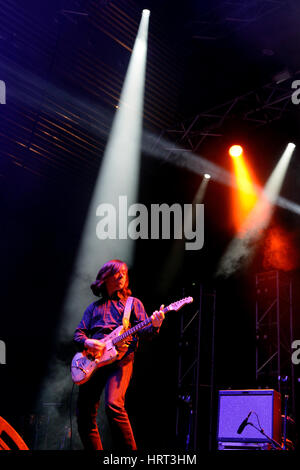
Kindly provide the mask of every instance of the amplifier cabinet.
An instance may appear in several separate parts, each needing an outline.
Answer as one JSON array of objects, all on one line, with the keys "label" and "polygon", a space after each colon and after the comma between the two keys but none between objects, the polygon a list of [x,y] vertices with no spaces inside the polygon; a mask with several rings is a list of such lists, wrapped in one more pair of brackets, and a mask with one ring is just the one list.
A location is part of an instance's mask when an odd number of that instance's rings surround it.
[{"label": "amplifier cabinet", "polygon": [[246,390],[219,390],[218,411],[217,436],[218,448],[222,448],[222,443],[233,443],[238,442],[243,443],[267,443],[268,439],[252,426],[247,425],[239,435],[237,432],[242,422],[246,419],[250,412],[252,412],[248,419],[256,428],[263,429],[265,434],[277,442],[281,444],[281,395],[276,391],[272,389],[259,389],[257,390],[250,389]]}]

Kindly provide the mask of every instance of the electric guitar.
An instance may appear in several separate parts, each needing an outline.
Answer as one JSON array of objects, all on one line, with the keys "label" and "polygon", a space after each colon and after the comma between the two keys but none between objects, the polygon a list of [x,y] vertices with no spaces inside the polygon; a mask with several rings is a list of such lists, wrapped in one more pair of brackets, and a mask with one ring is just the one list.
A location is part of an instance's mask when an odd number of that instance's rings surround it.
[{"label": "electric guitar", "polygon": [[[105,346],[100,356],[96,356],[87,350],[75,354],[71,363],[71,374],[73,382],[77,385],[80,385],[88,381],[93,373],[99,368],[111,363],[122,357],[122,352],[118,349],[118,345],[120,345],[131,335],[137,332],[152,322],[150,317],[143,321],[133,327],[124,331],[123,325],[119,326],[109,334],[100,340]],[[162,309],[163,314],[169,311],[177,311],[185,305],[193,302],[193,297],[187,297],[177,301]],[[123,349],[123,356],[127,350]]]}]

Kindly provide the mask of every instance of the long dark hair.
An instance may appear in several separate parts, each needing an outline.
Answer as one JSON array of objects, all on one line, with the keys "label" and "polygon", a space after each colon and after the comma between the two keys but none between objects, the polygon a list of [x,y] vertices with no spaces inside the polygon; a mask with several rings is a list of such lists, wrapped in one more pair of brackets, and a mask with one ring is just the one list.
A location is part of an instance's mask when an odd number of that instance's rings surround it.
[{"label": "long dark hair", "polygon": [[115,259],[107,262],[102,266],[98,273],[95,281],[90,286],[92,291],[95,295],[99,297],[107,294],[105,281],[109,277],[114,274],[118,272],[125,267],[127,272],[126,281],[123,289],[119,291],[121,297],[125,298],[131,295],[131,291],[128,286],[129,286],[128,268],[125,262]]}]

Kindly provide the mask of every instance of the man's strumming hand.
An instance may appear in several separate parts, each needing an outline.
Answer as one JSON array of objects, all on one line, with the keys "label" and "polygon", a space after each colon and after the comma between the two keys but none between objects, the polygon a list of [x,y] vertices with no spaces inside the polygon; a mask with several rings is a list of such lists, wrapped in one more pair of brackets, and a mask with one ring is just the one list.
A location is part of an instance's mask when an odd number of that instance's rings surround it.
[{"label": "man's strumming hand", "polygon": [[92,354],[93,354],[98,357],[102,355],[106,345],[99,340],[95,339],[87,339],[84,344],[85,348]]}]

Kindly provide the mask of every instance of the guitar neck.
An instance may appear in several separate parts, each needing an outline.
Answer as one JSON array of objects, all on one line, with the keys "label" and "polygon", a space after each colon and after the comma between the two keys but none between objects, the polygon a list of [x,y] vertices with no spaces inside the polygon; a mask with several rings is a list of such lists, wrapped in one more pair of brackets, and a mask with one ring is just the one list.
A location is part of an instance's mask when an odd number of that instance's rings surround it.
[{"label": "guitar neck", "polygon": [[[114,345],[122,341],[128,337],[129,336],[137,332],[138,331],[151,323],[151,317],[150,317],[145,320],[139,323],[135,326],[126,331],[122,334],[112,340],[112,342]],[[162,312],[165,313],[169,310],[167,306],[166,308],[162,309]]]}]

